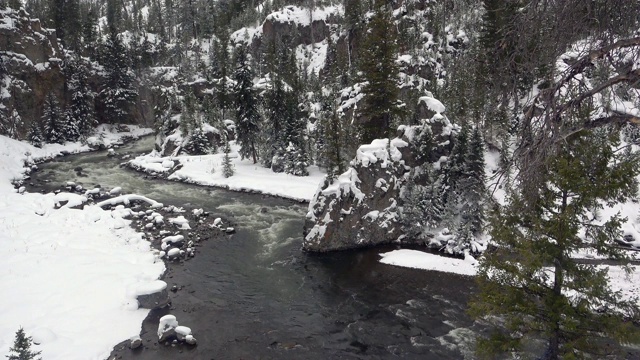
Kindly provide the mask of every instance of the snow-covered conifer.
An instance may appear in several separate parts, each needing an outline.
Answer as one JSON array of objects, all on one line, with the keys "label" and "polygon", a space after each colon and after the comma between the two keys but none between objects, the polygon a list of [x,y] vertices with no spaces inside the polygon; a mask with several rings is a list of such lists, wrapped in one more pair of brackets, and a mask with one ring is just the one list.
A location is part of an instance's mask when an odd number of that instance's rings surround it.
[{"label": "snow-covered conifer", "polygon": [[53,93],[49,93],[46,97],[45,100],[42,119],[42,123],[44,124],[44,137],[47,143],[64,143],[65,138],[64,135],[64,118],[57,99]]},{"label": "snow-covered conifer", "polygon": [[42,147],[44,140],[40,124],[36,121],[32,121],[29,128],[27,135],[27,140],[34,146],[38,148]]},{"label": "snow-covered conifer", "polygon": [[130,60],[126,49],[118,35],[115,29],[111,29],[105,45],[104,65],[107,75],[107,80],[103,90],[100,94],[100,98],[104,105],[105,111],[105,117],[108,122],[117,124],[130,122],[131,110],[138,95],[137,91],[134,85],[134,76],[130,66]]},{"label": "snow-covered conifer", "polygon": [[291,174],[297,176],[308,176],[309,174],[307,169],[308,165],[308,160],[303,148],[300,148],[293,143],[291,141],[285,151],[284,158],[284,169],[285,173]]},{"label": "snow-covered conifer", "polygon": [[236,104],[236,122],[237,140],[240,145],[240,149],[239,153],[242,158],[252,158],[253,162],[257,163],[256,141],[258,136],[260,117],[257,108],[257,97],[253,88],[253,71],[251,67],[247,51],[244,46],[239,46],[236,56],[236,68],[235,75],[236,85],[234,89]]},{"label": "snow-covered conifer", "polygon": [[235,172],[234,166],[231,161],[230,154],[231,150],[230,147],[229,142],[226,136],[224,136],[224,143],[223,170],[223,176],[226,178],[233,176]]},{"label": "snow-covered conifer", "polygon": [[65,131],[66,140],[71,141],[76,141],[82,138],[88,138],[97,124],[94,108],[94,101],[95,95],[89,86],[88,79],[89,71],[84,63],[79,58],[73,58],[68,62],[66,71],[69,79],[67,87],[70,94],[70,103],[66,112]]},{"label": "snow-covered conifer", "polygon": [[185,146],[185,150],[191,155],[202,155],[210,153],[210,146],[209,141],[207,137],[203,132],[201,127],[196,127],[189,136],[189,140]]},{"label": "snow-covered conifer", "polygon": [[8,360],[33,360],[37,358],[42,359],[38,357],[42,351],[32,351],[31,348],[32,342],[32,338],[26,335],[22,327],[16,333],[14,342],[13,346],[9,349],[10,353],[6,356]]}]

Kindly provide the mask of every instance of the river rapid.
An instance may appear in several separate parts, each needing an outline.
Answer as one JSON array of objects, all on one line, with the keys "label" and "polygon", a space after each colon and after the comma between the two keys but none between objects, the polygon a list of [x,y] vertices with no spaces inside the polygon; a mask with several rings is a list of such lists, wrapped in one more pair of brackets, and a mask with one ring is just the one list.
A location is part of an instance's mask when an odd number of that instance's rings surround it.
[{"label": "river rapid", "polygon": [[[172,308],[152,311],[142,326],[143,349],[134,351],[118,345],[111,357],[127,359],[451,359],[472,358],[473,335],[478,329],[465,313],[466,304],[474,289],[473,278],[453,274],[406,269],[378,263],[379,253],[389,251],[392,247],[340,252],[319,255],[302,252],[302,228],[307,205],[275,198],[147,178],[142,174],[120,167],[122,155],[148,152],[154,146],[152,136],[116,149],[117,156],[109,159],[103,151],[63,157],[41,165],[30,181],[40,189],[52,190],[71,180],[89,189],[97,184],[107,188],[121,186],[125,192],[143,195],[164,203],[189,208],[202,208],[215,216],[221,216],[236,224],[236,233],[230,236],[213,238],[201,243],[196,256],[185,263],[169,264],[164,279],[171,288],[175,284],[180,290],[171,294]],[[169,313],[175,315],[180,323],[191,328],[199,344],[195,347],[184,345],[169,346],[158,344],[156,333],[159,317]],[[80,166],[86,176],[78,176],[74,170]]]}]

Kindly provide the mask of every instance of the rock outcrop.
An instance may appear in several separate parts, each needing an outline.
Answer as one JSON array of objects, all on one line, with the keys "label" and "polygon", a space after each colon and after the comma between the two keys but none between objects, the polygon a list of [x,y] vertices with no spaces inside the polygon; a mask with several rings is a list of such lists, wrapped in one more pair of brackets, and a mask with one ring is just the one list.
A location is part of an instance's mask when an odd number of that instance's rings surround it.
[{"label": "rock outcrop", "polygon": [[0,49],[3,50],[0,55],[4,62],[9,77],[1,88],[6,90],[5,94],[0,94],[0,104],[12,110],[16,110],[24,122],[17,127],[18,136],[22,137],[26,132],[28,123],[34,119],[40,118],[45,96],[50,92],[54,93],[62,103],[64,87],[64,76],[62,70],[62,64],[64,56],[62,49],[58,43],[54,30],[42,28],[40,21],[36,19],[31,19],[23,9],[17,11],[9,8],[0,11]]},{"label": "rock outcrop", "polygon": [[[361,146],[349,169],[333,181],[326,180],[315,195],[310,204],[305,227],[305,238],[302,246],[307,251],[322,252],[372,246],[396,242],[414,243],[419,240],[406,238],[403,234],[401,226],[401,208],[403,204],[401,194],[411,170],[426,163],[437,163],[450,152],[451,137],[454,128],[446,117],[437,113],[429,120],[425,120],[422,126],[400,127],[398,138],[374,140],[371,144]],[[429,153],[418,156],[420,151],[424,151],[417,142],[417,134],[426,129],[434,134]]]}]

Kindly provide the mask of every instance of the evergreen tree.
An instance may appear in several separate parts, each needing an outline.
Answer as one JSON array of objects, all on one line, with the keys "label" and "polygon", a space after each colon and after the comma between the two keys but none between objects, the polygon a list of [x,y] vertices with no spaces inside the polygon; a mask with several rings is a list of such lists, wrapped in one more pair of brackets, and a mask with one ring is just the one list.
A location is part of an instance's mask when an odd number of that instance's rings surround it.
[{"label": "evergreen tree", "polygon": [[469,145],[467,156],[464,167],[464,177],[461,181],[461,194],[460,199],[462,203],[461,208],[461,222],[468,231],[473,235],[479,235],[482,231],[484,219],[484,205],[486,198],[485,177],[484,146],[482,136],[477,126],[473,132]]},{"label": "evergreen tree", "polygon": [[285,148],[285,142],[283,130],[287,121],[287,94],[285,90],[285,85],[278,74],[272,73],[272,85],[265,95],[264,107],[265,113],[265,126],[263,129],[263,140],[266,146],[265,153],[260,155],[268,168],[271,166],[271,162],[274,156],[282,156]]},{"label": "evergreen tree", "polygon": [[53,93],[49,93],[45,99],[43,110],[42,122],[44,125],[44,136],[47,143],[64,143],[65,138],[64,133],[64,117],[60,108],[58,101]]},{"label": "evergreen tree", "polygon": [[105,117],[108,122],[117,124],[130,122],[131,111],[138,95],[137,91],[134,86],[134,78],[130,66],[130,60],[127,55],[128,53],[116,31],[115,25],[110,25],[110,31],[105,48],[106,52],[104,62],[106,73],[106,82],[103,89],[100,93],[100,98],[105,106]]},{"label": "evergreen tree", "polygon": [[45,140],[43,136],[40,124],[36,121],[32,121],[29,128],[27,135],[27,140],[34,146],[38,148],[41,148],[44,141]]},{"label": "evergreen tree", "polygon": [[[446,182],[447,190],[443,200],[451,209],[451,204],[454,208],[457,205],[455,200],[460,193],[459,184],[464,175],[466,161],[468,156],[469,144],[469,126],[464,122],[460,131],[454,138],[454,145],[451,151],[448,162],[446,166]],[[453,213],[457,213],[456,209]]]},{"label": "evergreen tree", "polygon": [[308,160],[304,150],[300,148],[293,143],[290,142],[288,146],[285,150],[284,159],[284,172],[290,174],[297,176],[308,176],[309,173],[307,169],[308,165]]},{"label": "evergreen tree", "polygon": [[10,354],[6,356],[8,360],[27,360],[42,359],[38,357],[42,351],[31,351],[32,338],[26,335],[22,327],[16,332],[16,334],[13,346],[9,350]]},{"label": "evergreen tree", "polygon": [[368,25],[368,29],[363,46],[363,52],[361,58],[360,69],[363,74],[363,79],[366,83],[362,90],[364,95],[363,106],[360,110],[361,114],[365,119],[362,125],[362,142],[368,143],[377,138],[387,138],[390,134],[393,117],[399,113],[397,76],[399,71],[395,62],[397,54],[395,31],[390,15],[391,11],[385,0],[376,0],[374,14]]},{"label": "evergreen tree", "polygon": [[185,150],[191,155],[204,155],[210,153],[210,147],[209,142],[207,137],[203,132],[201,127],[196,127],[191,133],[189,140],[185,146]]},{"label": "evergreen tree", "polygon": [[69,141],[78,141],[80,138],[85,139],[91,134],[97,125],[97,121],[94,110],[94,98],[95,96],[88,83],[89,71],[84,62],[77,58],[69,60],[67,67],[67,74],[68,82],[67,89],[70,94],[70,102],[66,116],[66,139]]},{"label": "evergreen tree", "polygon": [[90,9],[87,14],[82,25],[82,54],[91,58],[95,58],[97,54],[96,51],[98,34],[97,33],[96,28],[98,20],[94,9]]},{"label": "evergreen tree", "polygon": [[180,121],[180,129],[182,136],[186,137],[198,127],[197,118],[197,102],[195,96],[191,90],[187,90],[183,98],[182,105],[182,111]]},{"label": "evergreen tree", "polygon": [[231,161],[230,154],[231,151],[228,139],[226,135],[223,135],[224,139],[224,150],[223,148],[224,153],[223,160],[223,175],[226,179],[234,175],[235,169],[234,171],[234,166]]},{"label": "evergreen tree", "polygon": [[260,118],[257,107],[257,97],[253,88],[253,70],[244,46],[240,46],[237,51],[236,56],[236,67],[235,76],[236,84],[234,90],[236,109],[236,122],[237,140],[240,145],[240,155],[243,159],[251,157],[254,163],[257,163],[256,142],[258,135]]},{"label": "evergreen tree", "polygon": [[171,94],[171,89],[159,87],[154,90],[154,96],[155,104],[153,109],[154,113],[154,128],[156,136],[155,150],[161,151],[165,139],[170,133],[172,129],[171,124],[171,120],[173,96]]},{"label": "evergreen tree", "polygon": [[598,213],[605,205],[622,202],[637,194],[637,182],[638,156],[629,150],[619,149],[619,138],[613,129],[599,129],[595,131],[584,130],[564,139],[552,156],[544,163],[545,181],[535,182],[535,198],[516,191],[505,206],[496,207],[491,216],[491,236],[496,245],[495,251],[485,253],[479,271],[480,293],[471,306],[472,314],[496,326],[496,331],[487,338],[479,339],[479,351],[485,355],[517,351],[529,340],[542,338],[547,341],[547,349],[541,358],[551,360],[610,356],[611,347],[603,346],[603,339],[625,342],[638,338],[639,331],[634,322],[622,320],[626,316],[636,319],[640,311],[637,300],[623,300],[620,292],[610,288],[606,268],[580,262],[570,255],[586,247],[594,251],[597,256],[626,262],[630,257],[613,242],[622,237],[621,226],[625,220],[618,215],[598,219]]},{"label": "evergreen tree", "polygon": [[12,109],[9,114],[7,119],[6,134],[10,137],[14,139],[18,139],[19,135],[21,131],[20,131],[24,124],[20,115],[16,109]]}]

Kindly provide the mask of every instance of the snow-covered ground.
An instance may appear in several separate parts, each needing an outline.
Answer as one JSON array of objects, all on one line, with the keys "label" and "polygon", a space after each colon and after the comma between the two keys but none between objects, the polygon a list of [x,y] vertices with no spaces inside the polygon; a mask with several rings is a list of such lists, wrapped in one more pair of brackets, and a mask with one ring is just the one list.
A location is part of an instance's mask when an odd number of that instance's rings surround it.
[{"label": "snow-covered ground", "polygon": [[[220,153],[210,155],[161,157],[155,151],[148,155],[140,156],[130,161],[131,165],[137,169],[150,173],[171,173],[167,179],[209,186],[221,187],[236,191],[254,192],[302,201],[309,201],[315,194],[325,175],[314,165],[308,168],[310,175],[301,177],[283,173],[275,173],[270,169],[266,168],[247,159],[241,160],[237,153],[238,147],[232,142],[230,157],[236,173],[227,179],[223,175],[223,160],[224,154]],[[174,171],[179,164],[183,165],[179,170]]]},{"label": "snow-covered ground", "polygon": [[[164,270],[164,263],[150,252],[150,244],[131,228],[117,213],[94,206],[85,206],[83,211],[66,208],[54,209],[57,202],[68,200],[79,204],[86,200],[83,196],[70,194],[47,195],[16,192],[10,181],[23,178],[25,162],[49,158],[64,152],[78,152],[90,149],[82,144],[46,145],[42,150],[0,135],[0,246],[3,250],[3,258],[0,264],[0,320],[0,357],[4,357],[12,346],[15,332],[21,327],[38,343],[34,350],[42,350],[42,359],[105,359],[115,344],[138,333],[149,310],[138,309],[136,295],[158,285],[157,280]],[[109,133],[102,127],[102,143],[112,144],[124,135],[140,135],[150,132],[146,129],[133,128],[130,133]]]},{"label": "snow-covered ground", "polygon": [[464,275],[476,275],[477,271],[477,262],[473,257],[469,256],[464,259],[452,258],[416,250],[402,249],[380,254],[381,258],[380,262],[386,264],[425,270],[437,271],[453,273]]}]

